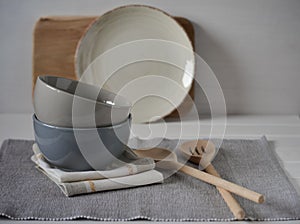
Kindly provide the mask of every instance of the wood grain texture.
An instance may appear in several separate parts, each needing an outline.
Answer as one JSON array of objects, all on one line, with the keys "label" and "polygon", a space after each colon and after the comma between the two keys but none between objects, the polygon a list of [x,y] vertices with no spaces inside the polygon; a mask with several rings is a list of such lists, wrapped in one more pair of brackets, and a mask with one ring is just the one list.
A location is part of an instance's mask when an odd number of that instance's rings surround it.
[{"label": "wood grain texture", "polygon": [[74,58],[77,44],[82,35],[90,24],[97,18],[95,17],[47,17],[45,18],[40,18],[38,22],[36,23],[34,31],[33,56],[33,77],[32,75],[33,89],[37,78],[41,74],[55,75],[69,78],[76,79],[74,67]]},{"label": "wood grain texture", "polygon": [[[97,16],[52,16],[40,18],[36,23],[33,34],[33,62],[32,87],[34,91],[35,82],[38,76],[43,74],[59,76],[74,79],[76,79],[74,60],[77,45],[84,32],[88,29],[92,22],[98,18]],[[194,31],[192,23],[187,19],[179,17],[174,17],[179,24],[183,27],[191,41],[194,48]],[[192,103],[191,103],[187,96],[186,98],[180,106],[179,111],[183,113],[189,109]],[[178,112],[175,109],[168,117],[178,117]],[[193,83],[190,93],[191,99],[194,99],[194,85]]]}]

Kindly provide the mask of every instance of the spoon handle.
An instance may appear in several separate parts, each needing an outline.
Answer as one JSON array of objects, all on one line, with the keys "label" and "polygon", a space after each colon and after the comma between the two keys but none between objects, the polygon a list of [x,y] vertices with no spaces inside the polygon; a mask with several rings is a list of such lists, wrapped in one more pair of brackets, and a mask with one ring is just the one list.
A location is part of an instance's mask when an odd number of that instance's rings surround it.
[{"label": "spoon handle", "polygon": [[[237,220],[243,220],[245,217],[245,213],[243,209],[230,192],[222,188],[217,186],[217,189],[223,198],[229,208]],[[219,174],[212,164],[210,164],[206,167],[205,171],[210,174],[215,176],[221,178]]]},{"label": "spoon handle", "polygon": [[264,201],[264,197],[263,195],[238,185],[218,177],[212,175],[194,168],[185,165],[178,162],[171,162],[176,164],[179,169],[180,167],[180,171],[203,181],[216,186],[227,190],[240,196],[257,203],[263,203]]}]

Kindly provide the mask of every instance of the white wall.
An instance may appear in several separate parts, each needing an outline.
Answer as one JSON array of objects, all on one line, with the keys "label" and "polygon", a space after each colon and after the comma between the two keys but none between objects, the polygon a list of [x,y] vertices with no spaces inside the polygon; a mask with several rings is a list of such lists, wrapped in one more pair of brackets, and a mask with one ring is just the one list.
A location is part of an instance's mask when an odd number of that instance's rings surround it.
[{"label": "white wall", "polygon": [[[32,49],[32,32],[35,21],[41,16],[54,15],[100,15],[106,11],[118,6],[131,3],[148,4],[162,9],[174,15],[183,16],[193,21],[196,31],[197,52],[211,67],[217,76],[223,89],[229,113],[269,114],[300,114],[300,106],[300,0],[188,0],[121,1],[93,0],[51,0],[47,1],[35,0],[0,0],[0,73],[1,77],[0,86],[0,113],[23,112],[32,112],[31,95]],[[202,95],[196,89],[198,102]],[[207,106],[199,105],[203,113]]]}]

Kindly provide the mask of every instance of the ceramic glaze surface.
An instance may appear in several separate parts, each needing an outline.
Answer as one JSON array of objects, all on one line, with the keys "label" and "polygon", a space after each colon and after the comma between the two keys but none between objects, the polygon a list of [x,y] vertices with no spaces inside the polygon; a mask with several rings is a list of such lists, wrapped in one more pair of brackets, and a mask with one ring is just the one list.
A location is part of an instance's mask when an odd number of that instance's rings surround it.
[{"label": "ceramic glaze surface", "polygon": [[59,77],[47,76],[39,76],[36,83],[34,94],[34,108],[37,118],[43,122],[52,125],[66,127],[92,127],[107,126],[113,124],[117,124],[126,120],[130,113],[131,103],[124,98],[120,96],[95,86],[82,83],[77,81]]},{"label": "ceramic glaze surface", "polygon": [[171,17],[162,11],[152,8],[144,6],[126,6],[111,11],[105,14],[92,24],[79,43],[76,54],[75,68],[77,77],[84,82],[101,86],[113,92],[124,96],[130,100],[133,104],[132,113],[134,122],[146,122],[158,119],[167,115],[179,106],[188,93],[191,87],[194,75],[195,60],[192,45],[187,35],[181,26]]},{"label": "ceramic glaze surface", "polygon": [[[124,152],[130,133],[130,127],[131,119],[130,117],[124,122],[118,125],[99,128],[83,128],[81,129],[65,128],[48,125],[38,120],[34,114],[33,116],[33,124],[36,144],[37,143],[42,153],[50,163],[58,167],[69,170],[76,170],[80,171],[89,170],[103,170]],[[74,136],[81,138],[79,141]],[[84,148],[79,146],[84,144]]]}]

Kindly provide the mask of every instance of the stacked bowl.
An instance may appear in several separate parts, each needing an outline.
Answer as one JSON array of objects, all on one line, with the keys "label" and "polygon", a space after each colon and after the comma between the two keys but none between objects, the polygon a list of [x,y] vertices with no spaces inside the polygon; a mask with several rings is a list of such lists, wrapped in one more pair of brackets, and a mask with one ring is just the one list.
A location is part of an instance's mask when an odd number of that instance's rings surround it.
[{"label": "stacked bowl", "polygon": [[87,170],[103,170],[122,154],[128,141],[130,133],[131,115],[130,116],[131,103],[123,97],[92,85],[86,84],[81,82],[60,77],[48,76],[38,76],[34,92],[34,109],[33,122],[35,139],[44,157],[52,164],[62,169],[82,171]]}]

